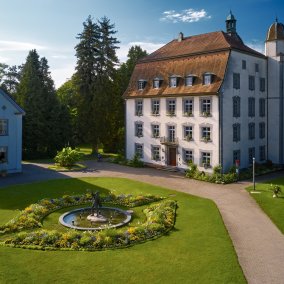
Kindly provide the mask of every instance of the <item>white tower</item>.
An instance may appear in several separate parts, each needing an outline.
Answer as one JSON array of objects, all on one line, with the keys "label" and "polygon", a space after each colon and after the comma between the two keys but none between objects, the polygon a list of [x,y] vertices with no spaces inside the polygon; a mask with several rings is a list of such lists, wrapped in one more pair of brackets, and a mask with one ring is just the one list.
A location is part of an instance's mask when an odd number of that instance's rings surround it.
[{"label": "white tower", "polygon": [[284,33],[284,25],[280,23],[279,24],[277,19],[269,28],[265,44],[265,54],[268,58],[267,88],[268,92],[267,103],[267,113],[268,129],[267,134],[268,156],[269,159],[278,164],[284,164],[284,83]]}]

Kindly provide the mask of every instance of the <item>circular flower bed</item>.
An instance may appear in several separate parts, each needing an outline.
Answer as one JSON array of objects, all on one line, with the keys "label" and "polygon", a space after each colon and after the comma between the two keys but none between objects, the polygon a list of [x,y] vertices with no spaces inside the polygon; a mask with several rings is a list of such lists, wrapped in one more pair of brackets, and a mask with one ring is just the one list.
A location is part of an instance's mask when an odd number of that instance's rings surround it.
[{"label": "circular flower bed", "polygon": [[[64,207],[86,204],[91,202],[92,198],[91,193],[78,196],[72,196],[66,195],[61,198],[53,199],[44,199],[35,204],[32,204],[26,208],[15,218],[0,228],[0,234],[7,234],[15,232],[20,232],[15,234],[5,237],[1,244],[2,245],[35,249],[39,249],[52,250],[56,249],[71,250],[95,250],[128,246],[160,236],[172,229],[175,221],[176,201],[162,198],[162,197],[151,195],[142,196],[124,195],[117,196],[112,194],[101,198],[103,203],[115,205],[122,205],[128,207],[134,207],[153,203],[143,210],[147,220],[144,223],[134,227],[126,227],[119,229],[107,229],[97,232],[69,230],[63,233],[61,232],[38,229],[42,227],[42,219],[49,214]],[[31,232],[31,228],[37,228]]]}]

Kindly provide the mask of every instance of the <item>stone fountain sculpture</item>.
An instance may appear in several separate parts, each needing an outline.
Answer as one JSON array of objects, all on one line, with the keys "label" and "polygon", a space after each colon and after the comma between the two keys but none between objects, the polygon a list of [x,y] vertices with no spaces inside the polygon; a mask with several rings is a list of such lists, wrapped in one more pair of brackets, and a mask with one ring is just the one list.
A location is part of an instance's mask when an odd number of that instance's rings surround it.
[{"label": "stone fountain sculpture", "polygon": [[[106,222],[107,220],[107,218],[106,218],[101,215],[99,210],[102,206],[100,199],[100,198],[98,190],[95,194],[92,192],[93,203],[91,209],[91,214],[87,217],[87,221],[88,220],[92,222]],[[96,215],[95,213],[96,211]]]}]

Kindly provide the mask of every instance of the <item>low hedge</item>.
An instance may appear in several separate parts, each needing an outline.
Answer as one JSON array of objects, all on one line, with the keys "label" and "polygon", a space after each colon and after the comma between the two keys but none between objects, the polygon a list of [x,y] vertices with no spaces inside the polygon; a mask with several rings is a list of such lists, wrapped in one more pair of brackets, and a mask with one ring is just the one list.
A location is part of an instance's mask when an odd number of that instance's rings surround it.
[{"label": "low hedge", "polygon": [[[20,212],[20,214],[4,225],[0,227],[0,234],[15,232],[25,229],[29,229],[43,227],[41,222],[43,218],[53,212],[62,208],[67,207],[84,204],[91,203],[92,201],[92,197],[91,193],[87,193],[79,196],[75,196],[65,195],[61,198],[51,199],[43,199],[36,203],[30,205]],[[152,195],[140,195],[136,196],[130,195],[117,195],[111,194],[101,198],[101,202],[129,207],[133,207],[140,206],[152,203],[163,199],[163,197]]]},{"label": "low hedge", "polygon": [[100,231],[90,232],[92,231],[84,231],[68,230],[67,232],[63,233],[57,231],[39,230],[31,232],[21,232],[5,239],[1,244],[7,246],[27,248],[31,249],[52,250],[58,249],[65,250],[98,250],[112,248],[119,248],[131,245],[161,236],[173,228],[175,221],[175,214],[177,206],[176,201],[170,200],[164,200],[156,204],[151,205],[143,211],[146,216],[146,222],[138,226],[119,229],[107,229]]}]

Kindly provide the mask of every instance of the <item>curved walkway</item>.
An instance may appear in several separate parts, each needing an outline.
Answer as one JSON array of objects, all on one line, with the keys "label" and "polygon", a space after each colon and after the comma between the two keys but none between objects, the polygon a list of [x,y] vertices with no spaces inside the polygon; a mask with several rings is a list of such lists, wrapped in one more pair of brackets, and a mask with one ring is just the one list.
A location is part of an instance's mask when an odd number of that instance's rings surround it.
[{"label": "curved walkway", "polygon": [[[57,173],[47,169],[47,165],[39,164],[24,164],[24,174],[13,175],[1,180],[0,187],[15,184],[25,183],[57,178],[80,177],[98,177],[102,176],[115,177],[123,177],[153,184],[169,188],[202,197],[208,198],[214,201],[218,207],[223,218],[226,227],[230,235],[236,251],[240,263],[248,283],[257,284],[284,284],[284,236],[262,211],[244,188],[251,184],[248,182],[240,182],[236,184],[226,185],[219,185],[206,183],[187,179],[178,173],[171,173],[149,168],[131,168],[102,162],[98,163],[91,161],[87,161],[88,170],[80,172]],[[271,177],[283,176],[283,172],[272,175]]]}]

